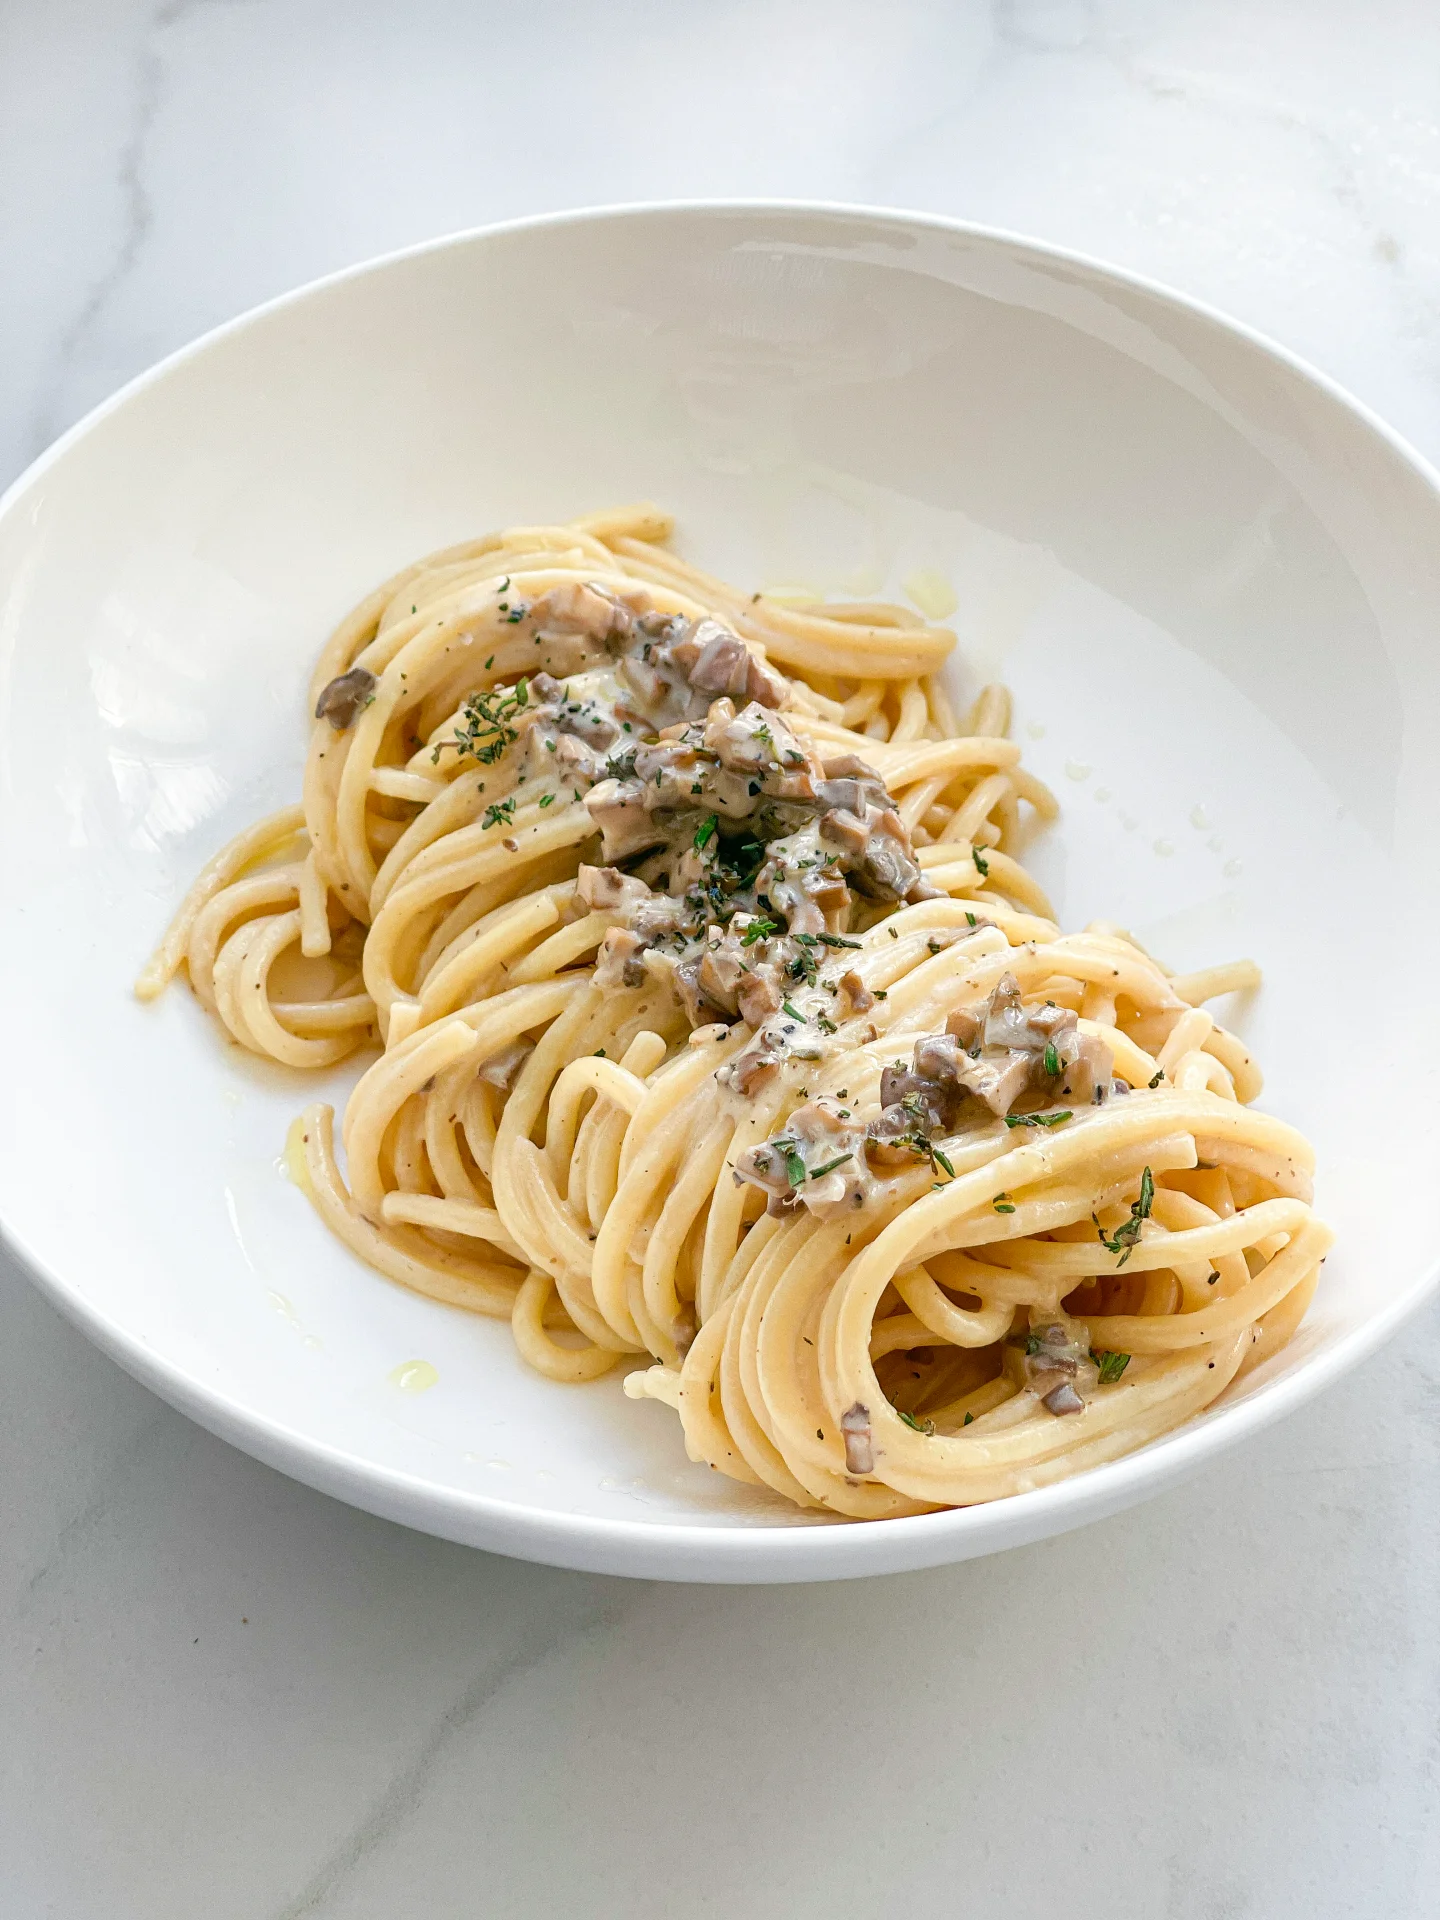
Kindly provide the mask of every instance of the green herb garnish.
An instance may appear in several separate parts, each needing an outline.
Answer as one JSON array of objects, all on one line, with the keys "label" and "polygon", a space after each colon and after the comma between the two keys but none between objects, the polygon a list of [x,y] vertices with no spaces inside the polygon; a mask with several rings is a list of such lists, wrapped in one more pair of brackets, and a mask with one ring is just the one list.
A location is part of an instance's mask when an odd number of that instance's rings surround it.
[{"label": "green herb garnish", "polygon": [[443,746],[452,745],[458,755],[471,757],[482,765],[493,764],[519,737],[518,731],[510,722],[513,715],[528,704],[528,685],[523,679],[511,693],[495,690],[477,692],[466,699],[453,741],[441,742],[432,752],[432,761],[437,763]]},{"label": "green herb garnish", "polygon": [[809,1177],[812,1181],[817,1180],[828,1174],[847,1162],[853,1159],[853,1151],[844,1153],[827,1163],[810,1171]]},{"label": "green herb garnish", "polygon": [[918,1419],[910,1413],[902,1409],[896,1409],[899,1419],[914,1431],[929,1436],[935,1433],[935,1423],[929,1419]]},{"label": "green herb garnish", "polygon": [[801,1186],[807,1178],[807,1172],[803,1159],[797,1149],[797,1143],[787,1139],[777,1139],[771,1143],[774,1149],[780,1153],[785,1163],[788,1182],[792,1189]]},{"label": "green herb garnish", "polygon": [[500,823],[508,824],[513,821],[516,800],[513,795],[506,799],[488,806],[482,818],[482,828],[488,828]]},{"label": "green herb garnish", "polygon": [[1057,1051],[1053,1043],[1047,1042],[1044,1051],[1043,1059],[1044,1071],[1049,1077],[1058,1077],[1061,1071],[1061,1065]]},{"label": "green herb garnish", "polygon": [[1027,1127],[1040,1127],[1049,1128],[1057,1126],[1073,1117],[1071,1110],[1063,1110],[1049,1114],[1009,1115],[1004,1116],[1004,1122],[1008,1128]]},{"label": "green herb garnish", "polygon": [[710,814],[701,824],[696,831],[693,842],[695,850],[702,851],[715,836],[718,826],[718,820],[716,815]]},{"label": "green herb garnish", "polygon": [[1118,1381],[1130,1362],[1131,1356],[1127,1353],[1112,1351],[1099,1351],[1091,1350],[1091,1358],[1097,1363],[1099,1370],[1099,1384],[1108,1385]]},{"label": "green herb garnish", "polygon": [[978,848],[972,846],[972,860],[978,872],[982,878],[989,877],[989,863],[986,857],[982,855]]},{"label": "green herb garnish", "polygon": [[1112,1236],[1107,1236],[1093,1215],[1101,1243],[1110,1253],[1120,1255],[1117,1270],[1125,1265],[1131,1253],[1140,1240],[1143,1222],[1150,1216],[1154,1197],[1154,1182],[1150,1166],[1143,1169],[1138,1199],[1132,1204],[1130,1217],[1117,1228]]}]

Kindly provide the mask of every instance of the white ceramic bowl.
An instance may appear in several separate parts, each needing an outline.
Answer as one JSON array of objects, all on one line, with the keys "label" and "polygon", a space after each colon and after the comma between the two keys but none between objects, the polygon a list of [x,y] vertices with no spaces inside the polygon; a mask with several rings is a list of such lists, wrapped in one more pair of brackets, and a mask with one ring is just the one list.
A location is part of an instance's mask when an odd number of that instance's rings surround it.
[{"label": "white ceramic bowl", "polygon": [[[0,504],[0,919],[6,1046],[0,1213],[10,1240],[54,1302],[134,1374],[213,1431],[298,1478],[376,1512],[461,1541],[573,1567],[692,1580],[798,1580],[919,1567],[1034,1539],[1136,1501],[1302,1400],[1374,1348],[1435,1282],[1439,1131],[1423,1009],[1440,905],[1440,496],[1435,475],[1351,400],[1274,348],[1187,301],[1075,257],[932,219],[837,209],[746,205],[633,209],[534,222],[444,241],[332,278],[233,323],[139,380],[62,439]],[[524,1371],[505,1328],[418,1300],[361,1267],[329,1237],[277,1164],[288,1121],[314,1087],[227,1049],[182,988],[146,1009],[129,984],[201,859],[247,820],[299,793],[305,679],[322,634],[359,593],[415,554],[497,524],[557,518],[644,495],[677,511],[683,551],[738,580],[872,594],[929,569],[955,584],[962,683],[999,673],[1016,689],[1018,738],[1065,808],[1033,856],[1066,921],[1118,919],[1181,968],[1251,952],[1269,983],[1235,1018],[1268,1068],[1267,1103],[1316,1139],[1320,1205],[1341,1236],[1301,1336],[1232,1400],[1142,1453],[1040,1492],[985,1507],[867,1526],[796,1519],[687,1461],[669,1413],[623,1400],[618,1379],[566,1389]],[[395,1372],[418,1358],[439,1370],[429,1392],[406,1392]]]}]

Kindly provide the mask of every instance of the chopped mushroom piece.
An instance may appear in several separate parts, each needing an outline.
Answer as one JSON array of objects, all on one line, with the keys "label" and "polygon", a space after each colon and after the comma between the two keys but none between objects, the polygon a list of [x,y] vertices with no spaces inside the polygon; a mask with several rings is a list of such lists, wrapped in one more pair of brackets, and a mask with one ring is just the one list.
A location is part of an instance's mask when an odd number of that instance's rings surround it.
[{"label": "chopped mushroom piece", "polygon": [[1043,1404],[1052,1414],[1061,1415],[1082,1412],[1085,1406],[1084,1401],[1071,1383],[1066,1381],[1053,1389],[1043,1397]]},{"label": "chopped mushroom piece", "polygon": [[553,588],[535,602],[529,610],[534,625],[542,632],[580,635],[613,651],[630,639],[635,627],[635,609],[602,584],[570,582]]},{"label": "chopped mushroom piece", "polygon": [[601,988],[636,987],[643,985],[649,977],[643,962],[645,944],[634,931],[623,927],[612,927],[606,934],[599,948],[594,976],[595,984]]},{"label": "chopped mushroom piece", "polygon": [[797,1108],[779,1133],[738,1157],[733,1170],[736,1183],[758,1185],[768,1196],[767,1211],[773,1215],[792,1212],[800,1203],[824,1218],[839,1209],[862,1205],[871,1183],[864,1159],[864,1126],[834,1098],[822,1096]]},{"label": "chopped mushroom piece", "polygon": [[[615,747],[583,800],[601,834],[601,859],[645,886],[619,909],[640,939],[639,949],[609,939],[602,951],[603,983],[638,982],[642,948],[651,973],[669,973],[691,1021],[744,1018],[756,1027],[774,1016],[800,984],[813,985],[845,928],[853,901],[845,875],[853,871],[872,897],[887,876],[915,898],[925,890],[901,821],[878,774],[847,757],[837,780],[868,815],[855,821],[855,849],[850,853],[825,843],[819,790],[827,784],[820,765],[778,715],[753,701],[738,712],[727,694],[709,704],[703,724],[682,721],[661,730],[658,738]],[[841,1018],[870,1010],[875,998],[853,967],[825,982]],[[768,1045],[736,1067],[728,1084],[765,1076],[782,1050]],[[672,916],[649,931],[639,921],[660,901],[672,903]],[[827,1008],[810,1040],[835,1029]],[[654,616],[636,621],[637,635],[655,630]],[[740,672],[732,655],[716,651],[714,659]]]},{"label": "chopped mushroom piece", "polygon": [[746,1097],[775,1076],[789,1052],[783,1037],[768,1022],[749,1044],[716,1071],[716,1079],[724,1087],[742,1097]]},{"label": "chopped mushroom piece", "polygon": [[670,656],[695,689],[760,703],[764,707],[775,709],[783,705],[788,694],[786,683],[759,660],[736,634],[711,617],[697,621],[685,638],[671,644]]},{"label": "chopped mushroom piece", "polygon": [[866,986],[857,971],[850,969],[843,974],[838,983],[837,1003],[841,1011],[853,1015],[869,1012],[876,1004],[875,996]]},{"label": "chopped mushroom piece", "polygon": [[655,815],[646,808],[644,790],[633,783],[608,778],[595,786],[585,797],[585,804],[602,835],[602,856],[608,862],[614,862],[654,846],[663,836]]},{"label": "chopped mushroom piece", "polygon": [[533,1050],[533,1042],[517,1038],[483,1061],[478,1070],[478,1078],[506,1092],[512,1087],[521,1069]]},{"label": "chopped mushroom piece", "polygon": [[757,702],[774,710],[789,701],[788,682],[768,668],[728,627],[708,616],[692,622],[681,616],[646,611],[635,620],[633,634],[607,642],[612,652],[624,654],[620,669],[627,683],[650,710],[668,709],[669,719],[703,720],[717,694]]},{"label": "chopped mushroom piece", "polygon": [[1098,1382],[1098,1369],[1090,1355],[1088,1342],[1069,1326],[1057,1321],[1032,1330],[1026,1341],[1023,1369],[1026,1383],[1052,1414],[1061,1415],[1084,1411],[1085,1401],[1081,1389],[1088,1394]]},{"label": "chopped mushroom piece", "polygon": [[847,1473],[858,1478],[872,1473],[874,1466],[873,1438],[868,1409],[864,1404],[857,1401],[841,1417],[841,1428],[844,1442]]},{"label": "chopped mushroom piece", "polygon": [[902,1159],[904,1138],[920,1134],[926,1139],[958,1129],[971,1102],[998,1119],[1019,1115],[1034,1126],[1062,1124],[1074,1111],[1053,1106],[1059,1099],[1098,1105],[1112,1089],[1112,1055],[1099,1037],[1080,1033],[1074,1012],[1052,1005],[1025,1007],[1015,977],[1007,972],[984,1003],[951,1011],[942,1034],[923,1036],[914,1043],[912,1065],[892,1064],[883,1071],[881,1086],[882,1113],[869,1129],[875,1157],[886,1164]]},{"label": "chopped mushroom piece", "polygon": [[643,882],[624,874],[616,866],[596,867],[582,864],[578,871],[576,886],[576,900],[592,911],[613,911],[651,898],[650,890]]},{"label": "chopped mushroom piece", "polygon": [[376,676],[364,667],[357,666],[331,680],[320,693],[315,709],[315,717],[327,719],[336,731],[346,731],[360,712],[373,698],[377,684]]},{"label": "chopped mushroom piece", "polygon": [[771,1016],[780,1011],[784,995],[781,988],[768,971],[752,968],[741,980],[737,989],[737,1001],[740,1014],[747,1024],[758,1028]]},{"label": "chopped mushroom piece", "polygon": [[[905,826],[879,772],[853,754],[821,759],[781,715],[790,687],[730,627],[710,617],[695,620],[655,610],[644,588],[618,593],[601,583],[571,581],[544,594],[527,612],[538,629],[569,644],[580,663],[566,680],[547,670],[469,697],[455,726],[455,752],[488,766],[524,739],[519,782],[552,782],[541,806],[569,790],[584,804],[600,837],[599,859],[580,868],[576,907],[619,915],[597,954],[596,981],[606,989],[669,980],[693,1025],[742,1019],[766,1035],[726,1067],[726,1084],[736,1090],[763,1083],[785,1058],[819,1059],[837,1021],[871,1010],[876,998],[852,966],[836,981],[830,949],[842,943],[854,903],[848,879],[873,901],[923,900],[936,892],[921,876]],[[795,993],[820,984],[833,997],[784,1028],[771,1028]]]}]

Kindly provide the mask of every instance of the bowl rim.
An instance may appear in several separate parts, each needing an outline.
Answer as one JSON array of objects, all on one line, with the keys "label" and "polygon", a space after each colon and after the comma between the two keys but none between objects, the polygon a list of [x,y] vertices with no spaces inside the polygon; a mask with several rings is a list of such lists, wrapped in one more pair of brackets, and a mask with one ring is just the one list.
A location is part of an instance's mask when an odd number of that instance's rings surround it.
[{"label": "bowl rim", "polygon": [[[1380,1348],[1440,1285],[1440,1249],[1402,1293],[1367,1321],[1244,1398],[1202,1414],[1138,1451],[1051,1485],[994,1502],[855,1526],[804,1521],[753,1526],[692,1521],[643,1521],[572,1513],[442,1485],[304,1433],[207,1384],[91,1303],[0,1212],[0,1243],[62,1315],[143,1385],[206,1429],[298,1481],[401,1524],[506,1555],[578,1570],[685,1581],[778,1582],[858,1577],[943,1564],[1038,1539],[1116,1512],[1173,1484],[1242,1440],[1296,1410]],[[53,467],[109,418],[188,363],[272,316],[343,285],[425,258],[517,234],[671,216],[798,216],[943,233],[1085,272],[1176,308],[1288,370],[1366,427],[1440,504],[1440,471],[1376,412],[1331,376],[1253,325],[1155,278],[1086,252],[992,225],[927,211],[823,199],[724,196],[615,202],[519,217],[456,230],[355,262],[281,292],[202,333],[125,382],[56,438],[0,494],[1,525]]]}]

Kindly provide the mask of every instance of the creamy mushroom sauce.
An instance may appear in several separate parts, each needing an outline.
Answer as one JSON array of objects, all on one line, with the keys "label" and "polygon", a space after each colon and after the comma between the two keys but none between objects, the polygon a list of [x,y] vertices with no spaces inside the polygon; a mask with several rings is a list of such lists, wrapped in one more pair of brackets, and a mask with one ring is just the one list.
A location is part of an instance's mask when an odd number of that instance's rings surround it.
[{"label": "creamy mushroom sauce", "polygon": [[[985,1000],[950,1013],[944,1031],[915,1040],[910,1065],[902,1061],[885,1066],[880,1078],[879,1111],[866,1120],[824,1095],[794,1111],[782,1132],[749,1152],[735,1175],[766,1190],[770,1212],[787,1212],[801,1205],[823,1215],[866,1195],[864,1168],[891,1170],[927,1158],[944,1166],[942,1143],[1003,1121],[1010,1130],[1048,1130],[1130,1088],[1113,1075],[1111,1050],[1097,1037],[1080,1032],[1074,1011],[1049,1003],[1025,1007],[1014,974],[1005,973]],[[830,1163],[843,1153],[848,1171],[843,1177]]]},{"label": "creamy mushroom sauce", "polygon": [[521,779],[552,778],[584,802],[601,837],[600,862],[578,869],[577,905],[622,916],[599,947],[595,975],[600,986],[638,986],[658,977],[672,985],[693,1027],[742,1021],[756,1029],[756,1041],[724,1069],[725,1085],[744,1096],[788,1059],[816,1059],[841,1022],[868,1011],[874,1000],[844,954],[860,945],[847,931],[858,902],[886,905],[940,897],[921,872],[906,828],[879,773],[850,753],[822,760],[782,718],[793,689],[722,623],[654,612],[640,589],[622,598],[599,584],[559,588],[521,611],[543,641],[581,643],[575,670],[562,681],[545,672],[469,700],[453,732],[459,750],[492,756],[495,741],[522,741]]},{"label": "creamy mushroom sauce", "polygon": [[[863,1206],[886,1178],[925,1159],[947,1177],[966,1138],[994,1131],[998,1121],[1014,1133],[1064,1126],[1131,1088],[1113,1075],[1112,1052],[1101,1038],[1080,1032],[1076,1013],[1050,1002],[1026,1007],[1014,975],[1006,973],[982,1002],[950,1013],[944,1031],[916,1039],[910,1063],[893,1062],[881,1072],[878,1112],[867,1118],[832,1095],[822,1094],[793,1111],[781,1131],[742,1156],[733,1176],[766,1192],[768,1213],[785,1214],[802,1207],[822,1218]],[[1061,1317],[1031,1331],[1018,1358],[1021,1376],[1051,1414],[1080,1412],[1099,1375],[1080,1326]]]}]

